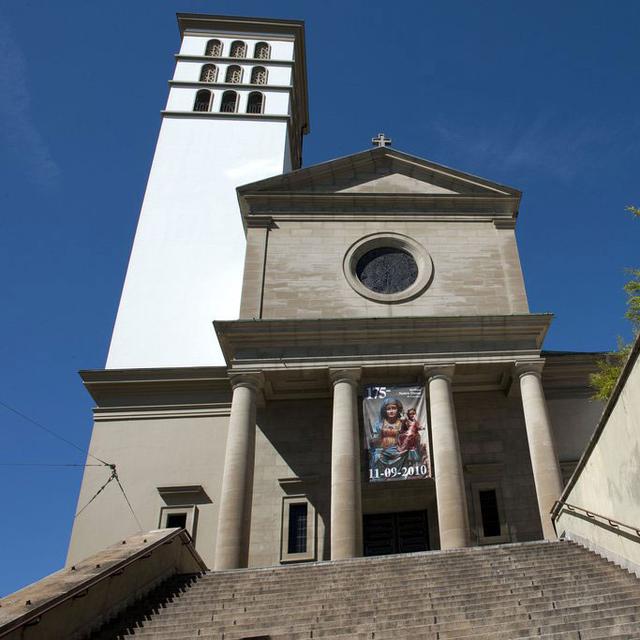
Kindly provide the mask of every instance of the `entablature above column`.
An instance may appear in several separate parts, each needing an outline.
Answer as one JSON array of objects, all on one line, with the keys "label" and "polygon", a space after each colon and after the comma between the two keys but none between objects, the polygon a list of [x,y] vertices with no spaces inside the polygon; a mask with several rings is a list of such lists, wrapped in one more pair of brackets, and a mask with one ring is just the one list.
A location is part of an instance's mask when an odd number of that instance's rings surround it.
[{"label": "entablature above column", "polygon": [[331,367],[374,366],[382,361],[388,365],[423,365],[428,361],[440,362],[477,361],[515,361],[539,357],[541,346],[552,318],[552,314],[517,314],[519,315],[317,319],[257,319],[213,322],[227,364],[234,368],[258,369],[299,368],[322,366]]},{"label": "entablature above column", "polygon": [[424,384],[426,370],[441,371],[446,367],[455,391],[506,390],[515,361],[539,359],[541,344],[551,319],[547,313],[506,316],[477,316],[355,319],[215,321],[215,327],[231,372],[259,370],[265,374],[265,397],[282,399],[329,396],[331,377],[341,370],[362,371],[360,385],[401,382]]},{"label": "entablature above column", "polygon": [[211,367],[182,367],[84,370],[79,372],[85,386],[95,402],[94,417],[95,421],[192,417],[229,416],[232,390],[226,367]]}]

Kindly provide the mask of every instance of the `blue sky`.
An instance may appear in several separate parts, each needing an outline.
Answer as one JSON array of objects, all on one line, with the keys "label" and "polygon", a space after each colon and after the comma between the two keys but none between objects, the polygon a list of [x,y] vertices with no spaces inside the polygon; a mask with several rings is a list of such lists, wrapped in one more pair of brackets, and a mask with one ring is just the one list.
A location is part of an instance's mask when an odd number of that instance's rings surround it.
[{"label": "blue sky", "polygon": [[[524,193],[517,232],[531,310],[557,314],[545,348],[594,351],[613,348],[617,336],[630,334],[624,315],[624,267],[640,265],[640,222],[623,211],[626,204],[639,203],[638,160],[640,124],[639,3],[632,1],[445,2],[363,1],[290,2],[114,0],[109,2],[5,0],[0,6],[0,271],[2,279],[0,399],[85,448],[90,436],[92,403],[76,371],[103,366],[140,206],[179,40],[175,17],[177,11],[297,18],[306,20],[311,126],[304,148],[304,165],[364,150],[380,130],[390,135],[396,148],[521,189]],[[0,480],[3,488],[0,596],[63,566],[81,475],[80,468],[1,466],[7,463],[84,463],[84,455],[0,406]]]}]

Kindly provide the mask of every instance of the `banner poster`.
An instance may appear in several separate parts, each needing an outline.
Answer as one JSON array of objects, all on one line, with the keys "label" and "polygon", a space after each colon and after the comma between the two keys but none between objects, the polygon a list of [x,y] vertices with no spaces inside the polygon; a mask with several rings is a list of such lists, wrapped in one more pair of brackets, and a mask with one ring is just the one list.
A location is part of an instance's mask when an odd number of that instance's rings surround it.
[{"label": "banner poster", "polygon": [[429,431],[424,388],[420,386],[365,386],[363,397],[363,407],[365,446],[369,454],[369,481],[374,482],[421,479],[432,477],[431,470],[429,446]]}]

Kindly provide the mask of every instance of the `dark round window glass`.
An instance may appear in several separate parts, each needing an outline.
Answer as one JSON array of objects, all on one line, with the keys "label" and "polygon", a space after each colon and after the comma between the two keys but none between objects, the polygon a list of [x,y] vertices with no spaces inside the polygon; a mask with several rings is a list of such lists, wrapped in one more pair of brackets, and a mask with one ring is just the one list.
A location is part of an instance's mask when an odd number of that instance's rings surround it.
[{"label": "dark round window glass", "polygon": [[416,281],[418,274],[418,267],[412,255],[402,249],[386,247],[382,247],[368,251],[358,261],[355,269],[358,279],[369,289],[377,293],[390,294],[403,291],[409,287]]}]

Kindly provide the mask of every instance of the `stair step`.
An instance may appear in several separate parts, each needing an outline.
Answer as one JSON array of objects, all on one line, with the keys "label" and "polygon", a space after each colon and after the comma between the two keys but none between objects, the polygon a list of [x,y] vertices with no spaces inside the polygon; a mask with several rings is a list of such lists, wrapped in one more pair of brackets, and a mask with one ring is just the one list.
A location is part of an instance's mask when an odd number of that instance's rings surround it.
[{"label": "stair step", "polygon": [[198,639],[236,640],[266,634],[273,640],[391,640],[399,637],[423,640],[514,640],[522,638],[557,638],[563,640],[640,639],[640,584],[634,576],[580,546],[565,542],[543,542],[359,559],[338,562],[208,573],[195,577],[173,577],[93,635],[92,640],[143,638],[157,640],[179,640]]}]

